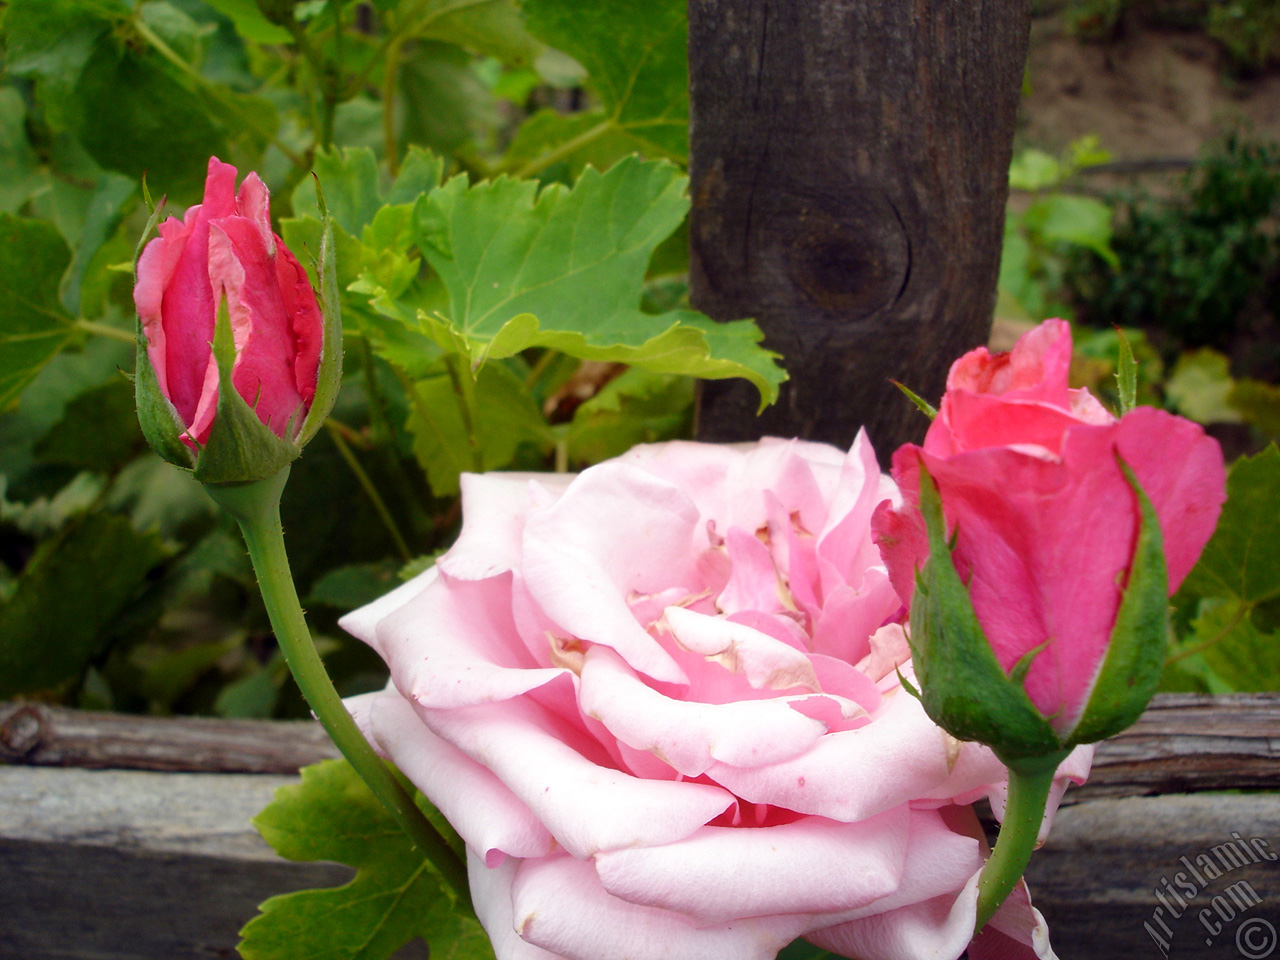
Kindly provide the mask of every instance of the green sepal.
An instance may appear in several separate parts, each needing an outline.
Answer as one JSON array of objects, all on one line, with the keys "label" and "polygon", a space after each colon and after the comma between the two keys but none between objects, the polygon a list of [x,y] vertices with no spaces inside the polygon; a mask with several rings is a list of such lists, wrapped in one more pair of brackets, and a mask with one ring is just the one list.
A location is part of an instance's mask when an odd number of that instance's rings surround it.
[{"label": "green sepal", "polygon": [[1159,686],[1169,633],[1168,577],[1161,530],[1155,510],[1131,469],[1116,452],[1116,459],[1134,493],[1140,509],[1140,524],[1132,562],[1110,641],[1091,694],[1081,717],[1069,737],[1069,743],[1092,743],[1110,737],[1131,725],[1142,713]]},{"label": "green sepal", "polygon": [[1116,374],[1120,411],[1122,416],[1132,410],[1136,404],[1138,366],[1128,339],[1120,328],[1116,327],[1119,346]]},{"label": "green sepal", "polygon": [[135,371],[135,396],[139,424],[146,441],[156,454],[166,461],[191,470],[195,464],[195,454],[180,438],[186,427],[176,409],[160,388],[157,375],[150,358],[140,319],[137,328],[137,345]]},{"label": "green sepal", "polygon": [[969,594],[956,569],[946,535],[941,500],[923,462],[920,467],[920,506],[926,525],[930,547],[929,559],[917,574],[911,607],[909,644],[926,714],[945,730],[960,740],[976,741],[992,747],[1001,757],[1016,760],[1059,753],[1063,746],[1051,726],[1033,705],[1020,681],[1010,678],[1002,669],[980,625]]},{"label": "green sepal", "polygon": [[938,412],[936,408],[902,383],[896,380],[890,379],[890,382],[901,392],[923,413],[931,420],[936,419]]},{"label": "green sepal", "polygon": [[333,217],[329,213],[317,178],[316,185],[316,199],[319,210],[322,229],[318,260],[319,298],[323,321],[322,346],[315,393],[296,440],[299,447],[306,445],[320,429],[332,409],[341,386],[343,358],[343,339],[339,290],[338,289]]},{"label": "green sepal", "polygon": [[267,427],[234,387],[232,375],[235,358],[235,343],[226,302],[224,297],[219,304],[212,347],[219,377],[219,392],[216,415],[207,441],[196,461],[195,478],[205,484],[240,483],[260,480],[276,474],[300,455],[300,446],[277,436]]}]

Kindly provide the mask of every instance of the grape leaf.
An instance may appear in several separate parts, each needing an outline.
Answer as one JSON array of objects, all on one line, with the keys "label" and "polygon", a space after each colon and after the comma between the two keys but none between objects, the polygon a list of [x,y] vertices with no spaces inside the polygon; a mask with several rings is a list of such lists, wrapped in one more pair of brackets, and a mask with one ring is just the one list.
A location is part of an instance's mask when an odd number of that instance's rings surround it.
[{"label": "grape leaf", "polygon": [[57,300],[58,283],[70,260],[70,252],[55,227],[50,222],[21,218],[0,213],[0,410],[10,406],[45,364],[60,352],[74,333],[71,318],[65,314]]},{"label": "grape leaf", "polygon": [[761,333],[750,320],[719,324],[692,310],[678,310],[656,315],[639,310],[646,268],[655,248],[680,225],[687,210],[686,177],[670,164],[628,157],[603,174],[589,167],[572,190],[553,183],[539,191],[536,183],[503,177],[471,187],[459,176],[418,200],[415,210],[416,243],[444,283],[449,299],[448,313],[418,311],[424,328],[446,351],[469,352],[473,363],[510,356],[533,346],[551,347],[580,358],[628,363],[658,373],[677,373],[709,378],[744,376],[755,384],[765,404],[772,401],[785,375],[772,354],[759,347]]},{"label": "grape leaf", "polygon": [[409,204],[440,183],[443,160],[416,146],[410,147],[393,181],[384,188],[373,151],[366,147],[354,147],[318,151],[313,166],[314,177],[305,177],[295,189],[291,198],[295,217],[319,220],[320,216],[315,187],[318,180],[329,211],[338,226],[352,237],[359,239],[365,227],[373,222],[383,205]]},{"label": "grape leaf", "polygon": [[524,7],[529,30],[540,39],[577,59],[588,70],[588,85],[599,95],[610,125],[636,137],[645,152],[683,162],[688,154],[687,12],[684,0],[656,0],[647,4],[611,3],[584,4],[575,0],[526,0]]},{"label": "grape leaf", "polygon": [[485,2],[460,4],[452,0],[429,0],[414,5],[413,12],[417,20],[409,32],[417,36],[443,41],[483,54],[493,56],[509,66],[532,65],[544,48],[525,28],[519,4],[516,0],[489,0]]},{"label": "grape leaf", "polygon": [[260,10],[254,0],[204,0],[212,7],[230,19],[239,33],[245,38],[259,43],[288,45],[293,43],[293,37],[287,29],[268,20]]},{"label": "grape leaf", "polygon": [[26,134],[26,106],[19,92],[10,86],[0,90],[0,210],[16,213],[25,202],[42,189],[46,181],[40,170],[39,160]]},{"label": "grape leaf", "polygon": [[1201,602],[1190,640],[1194,644],[1207,643],[1200,654],[1215,674],[1227,682],[1233,691],[1248,692],[1280,691],[1280,633],[1260,630],[1253,620],[1247,607],[1238,601],[1207,598]]},{"label": "grape leaf", "polygon": [[580,175],[587,165],[606,170],[629,154],[643,151],[644,143],[610,121],[605,110],[601,108],[566,114],[547,108],[534,113],[522,123],[502,158],[502,169],[512,171],[518,176],[528,173],[538,175],[539,179],[570,181]]},{"label": "grape leaf", "polygon": [[443,374],[427,377],[414,385],[416,396],[411,406],[407,426],[413,436],[413,451],[427,474],[432,491],[438,496],[450,496],[459,493],[459,475],[467,471],[503,469],[511,463],[521,443],[532,443],[542,448],[549,448],[553,441],[541,413],[518,378],[502,364],[488,364],[478,372],[476,387],[475,433],[481,464],[476,462],[451,377]]},{"label": "grape leaf", "polygon": [[567,433],[568,456],[571,463],[596,463],[620,455],[636,444],[656,442],[686,435],[692,416],[695,384],[688,378],[655,374],[632,368],[610,381],[595,395],[577,407]]},{"label": "grape leaf", "polygon": [[1180,590],[1183,595],[1235,599],[1254,605],[1280,595],[1280,513],[1275,509],[1280,500],[1280,450],[1273,443],[1259,455],[1241,458],[1232,465],[1227,482],[1227,500],[1215,532]]},{"label": "grape leaf", "polygon": [[[260,833],[284,858],[299,861],[332,860],[357,868],[356,876],[344,887],[301,891],[268,899],[258,915],[241,930],[240,955],[246,960],[384,960],[404,944],[420,936],[428,941],[433,960],[493,960],[493,952],[477,920],[454,908],[453,899],[422,856],[346,762],[334,760],[303,768],[301,783],[280,788],[272,802],[253,820]],[[448,829],[436,813],[432,818],[438,827]]]}]

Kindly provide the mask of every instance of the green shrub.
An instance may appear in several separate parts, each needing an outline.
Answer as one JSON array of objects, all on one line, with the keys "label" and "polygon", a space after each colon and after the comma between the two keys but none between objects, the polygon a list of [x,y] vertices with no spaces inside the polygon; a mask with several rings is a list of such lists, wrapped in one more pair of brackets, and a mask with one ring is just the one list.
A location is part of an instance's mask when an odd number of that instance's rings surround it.
[{"label": "green shrub", "polygon": [[1273,215],[1280,206],[1280,144],[1259,143],[1233,133],[1193,169],[1184,181],[1185,193],[1173,200],[1156,200],[1145,193],[1115,198],[1118,221],[1111,243],[1119,264],[1114,268],[1088,251],[1075,251],[1064,280],[1081,320],[1095,326],[1141,327],[1152,332],[1171,354],[1186,346],[1213,346],[1230,353],[1235,338],[1245,329],[1276,322],[1275,284],[1280,258]]}]

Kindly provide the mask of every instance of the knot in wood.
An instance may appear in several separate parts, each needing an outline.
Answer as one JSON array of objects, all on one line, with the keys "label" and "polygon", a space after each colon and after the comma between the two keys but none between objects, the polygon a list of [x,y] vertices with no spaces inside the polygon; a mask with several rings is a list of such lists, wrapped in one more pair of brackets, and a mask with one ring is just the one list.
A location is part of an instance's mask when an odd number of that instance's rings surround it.
[{"label": "knot in wood", "polygon": [[11,761],[22,760],[35,751],[42,741],[43,723],[38,707],[29,704],[20,707],[10,714],[0,726],[0,758]]},{"label": "knot in wood", "polygon": [[893,304],[904,291],[910,270],[910,243],[903,224],[893,204],[879,191],[870,190],[843,204],[838,216],[825,209],[802,208],[795,222],[795,231],[786,256],[788,275],[799,291],[828,317],[845,321],[866,319]]}]

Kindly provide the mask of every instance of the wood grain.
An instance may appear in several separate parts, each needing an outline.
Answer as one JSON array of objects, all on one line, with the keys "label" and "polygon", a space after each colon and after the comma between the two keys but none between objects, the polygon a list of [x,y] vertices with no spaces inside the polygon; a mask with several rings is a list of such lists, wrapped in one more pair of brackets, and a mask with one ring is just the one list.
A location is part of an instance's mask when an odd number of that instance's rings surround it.
[{"label": "wood grain", "polygon": [[[304,765],[339,755],[317,723],[305,721],[260,721],[195,718],[159,718],[84,712],[42,704],[0,704],[0,761],[45,766],[203,772],[288,774]],[[1226,790],[1280,790],[1280,693],[1215,696],[1159,694],[1136,724],[1099,746],[1089,783],[1068,793],[1068,802],[1104,797]]]},{"label": "wood grain", "polygon": [[994,306],[1014,123],[1029,33],[1028,0],[808,0],[689,0],[689,47],[691,118],[691,300],[717,321],[754,317],[791,374],[780,401],[757,418],[755,391],[742,380],[703,383],[698,434],[706,440],[749,440],[765,434],[806,437],[848,446],[863,425],[883,459],[904,441],[920,439],[928,422],[888,381],[893,377],[933,402],[941,395],[948,366],[961,352],[985,342]]}]

